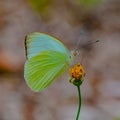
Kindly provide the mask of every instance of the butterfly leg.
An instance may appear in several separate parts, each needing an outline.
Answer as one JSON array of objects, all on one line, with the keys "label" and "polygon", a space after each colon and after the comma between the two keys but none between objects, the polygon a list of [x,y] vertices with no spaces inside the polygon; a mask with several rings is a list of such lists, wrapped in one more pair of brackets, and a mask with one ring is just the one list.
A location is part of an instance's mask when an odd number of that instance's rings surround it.
[{"label": "butterfly leg", "polygon": [[73,83],[75,80],[75,78],[70,77],[69,80],[70,83]]}]

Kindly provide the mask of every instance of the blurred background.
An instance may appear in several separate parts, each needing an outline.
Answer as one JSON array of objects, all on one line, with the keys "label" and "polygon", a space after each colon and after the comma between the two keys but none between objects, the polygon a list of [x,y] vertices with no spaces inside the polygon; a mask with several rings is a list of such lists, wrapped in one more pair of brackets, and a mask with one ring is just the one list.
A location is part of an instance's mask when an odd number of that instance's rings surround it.
[{"label": "blurred background", "polygon": [[[77,91],[76,87],[69,83],[68,79],[69,77],[68,73],[64,74],[47,89],[39,93],[35,93],[30,90],[26,84],[23,77],[24,65],[26,59],[24,45],[24,39],[26,35],[32,32],[38,31],[47,33],[57,37],[71,50],[78,46],[82,53],[84,52],[84,58],[83,65],[86,71],[86,76],[84,82],[81,87],[82,97],[82,107],[81,111],[80,120],[120,120],[120,0],[0,0],[0,120],[75,120],[76,112],[77,112],[78,100]],[[96,40],[100,40],[100,42],[85,48],[82,47],[89,41],[94,41]],[[79,47],[77,44],[79,40]],[[79,57],[81,58],[81,54]]]}]

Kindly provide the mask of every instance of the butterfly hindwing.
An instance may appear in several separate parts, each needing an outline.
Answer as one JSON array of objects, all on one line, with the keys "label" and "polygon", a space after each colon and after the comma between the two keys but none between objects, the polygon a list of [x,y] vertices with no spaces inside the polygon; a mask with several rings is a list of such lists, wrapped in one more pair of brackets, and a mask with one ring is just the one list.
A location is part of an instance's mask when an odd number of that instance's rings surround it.
[{"label": "butterfly hindwing", "polygon": [[56,51],[49,50],[47,50],[49,51],[44,51],[40,53],[36,56],[32,57],[32,58],[27,60],[25,64],[25,67],[24,76],[27,83],[30,88],[35,91],[39,91],[45,88],[51,84],[62,72],[66,70],[68,66],[68,62],[69,56],[66,54]]}]

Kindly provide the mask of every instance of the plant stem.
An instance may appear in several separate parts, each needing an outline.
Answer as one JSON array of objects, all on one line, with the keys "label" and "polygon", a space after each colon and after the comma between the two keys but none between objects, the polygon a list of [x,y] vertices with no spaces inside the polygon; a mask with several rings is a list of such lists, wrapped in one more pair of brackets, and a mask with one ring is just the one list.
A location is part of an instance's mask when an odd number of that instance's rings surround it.
[{"label": "plant stem", "polygon": [[78,92],[79,104],[77,114],[76,116],[76,120],[80,119],[79,118],[81,106],[81,94],[80,89],[80,85],[77,85]]}]

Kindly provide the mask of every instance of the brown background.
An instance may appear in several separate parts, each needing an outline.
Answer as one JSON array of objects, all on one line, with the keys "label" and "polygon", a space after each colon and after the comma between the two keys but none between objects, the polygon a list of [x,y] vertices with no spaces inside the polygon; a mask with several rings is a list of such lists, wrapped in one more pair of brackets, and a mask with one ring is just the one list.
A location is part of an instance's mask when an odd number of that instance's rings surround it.
[{"label": "brown background", "polygon": [[[99,43],[95,44],[84,50],[84,60],[83,65],[86,71],[86,76],[84,82],[81,87],[82,97],[82,106],[80,120],[120,120],[120,0],[104,0],[98,4],[90,6],[82,5],[77,2],[77,0],[51,0],[43,9],[38,12],[27,0],[0,0],[0,120],[74,120],[76,114],[78,101],[77,94],[77,89],[73,85],[69,83],[68,79],[69,77],[68,73],[63,74],[58,80],[47,89],[39,93],[35,93],[30,90],[26,84],[24,80],[23,73],[25,60],[24,39],[26,34],[36,31],[48,33],[61,39],[61,40],[70,50],[74,49],[79,39],[80,43],[79,48],[83,53],[82,45],[86,44],[88,40],[89,41],[100,39]],[[81,36],[81,30],[83,34]]]}]

